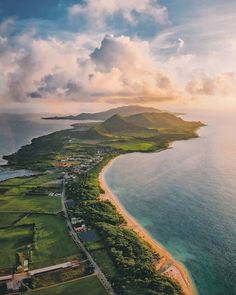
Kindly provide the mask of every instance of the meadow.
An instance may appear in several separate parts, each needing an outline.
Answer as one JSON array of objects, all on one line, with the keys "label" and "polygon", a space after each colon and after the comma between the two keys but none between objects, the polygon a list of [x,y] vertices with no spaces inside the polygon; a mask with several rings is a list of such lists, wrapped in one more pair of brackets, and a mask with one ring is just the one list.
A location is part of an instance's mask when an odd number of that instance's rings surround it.
[{"label": "meadow", "polygon": [[30,269],[55,264],[60,262],[67,261],[71,258],[83,258],[79,249],[74,243],[69,235],[64,219],[61,214],[61,201],[60,196],[52,197],[48,196],[50,192],[61,192],[61,185],[57,179],[58,175],[51,173],[46,173],[28,177],[15,178],[0,182],[0,273],[9,273],[11,269],[15,269],[19,265],[17,252],[22,251],[29,245],[31,246]]},{"label": "meadow", "polygon": [[[31,191],[55,179],[55,175],[51,174],[46,174],[37,176],[17,178],[11,179],[0,183],[0,189],[2,192],[0,195],[0,212],[47,212],[56,213],[61,211],[61,205],[60,198],[52,198],[47,195],[49,193],[35,194]],[[50,189],[47,190],[50,192]]]},{"label": "meadow", "polygon": [[61,284],[56,286],[45,288],[38,290],[30,292],[29,294],[36,295],[52,295],[50,294],[59,295],[68,295],[66,294],[75,295],[82,294],[97,295],[106,295],[108,294],[96,276],[92,276],[88,277]]},{"label": "meadow", "polygon": [[19,225],[34,225],[35,230],[34,237],[34,245],[31,264],[31,268],[38,268],[43,266],[55,264],[60,262],[67,261],[71,258],[77,257],[82,259],[82,255],[78,248],[72,240],[69,234],[68,230],[62,217],[56,215],[40,214],[32,214],[26,216],[18,222]]},{"label": "meadow", "polygon": [[12,268],[16,267],[16,252],[25,247],[33,242],[33,237],[34,227],[30,224],[26,225],[22,225],[9,227],[2,229],[0,229],[0,268],[3,269],[7,268]]}]

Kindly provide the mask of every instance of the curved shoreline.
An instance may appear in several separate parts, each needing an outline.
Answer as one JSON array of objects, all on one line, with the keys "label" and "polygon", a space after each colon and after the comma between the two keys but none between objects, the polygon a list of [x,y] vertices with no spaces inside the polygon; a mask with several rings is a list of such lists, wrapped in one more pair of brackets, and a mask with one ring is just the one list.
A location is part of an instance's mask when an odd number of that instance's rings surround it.
[{"label": "curved shoreline", "polygon": [[105,178],[105,174],[106,170],[110,167],[114,159],[111,159],[107,165],[103,167],[99,174],[99,182],[100,186],[105,192],[99,196],[103,200],[108,200],[115,206],[117,211],[123,216],[126,221],[129,228],[133,230],[145,241],[149,244],[152,249],[160,254],[161,258],[156,268],[158,270],[163,270],[161,273],[167,275],[179,283],[185,295],[197,295],[197,291],[193,283],[190,278],[186,269],[180,262],[175,260],[167,250],[155,240],[151,237],[149,233],[130,215],[110,189],[106,183]]}]

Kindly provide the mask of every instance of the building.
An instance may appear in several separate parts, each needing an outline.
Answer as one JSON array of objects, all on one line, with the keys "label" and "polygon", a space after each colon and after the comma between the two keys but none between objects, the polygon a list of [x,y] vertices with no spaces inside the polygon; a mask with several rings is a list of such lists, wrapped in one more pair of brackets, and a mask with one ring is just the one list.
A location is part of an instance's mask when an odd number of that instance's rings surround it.
[{"label": "building", "polygon": [[83,224],[79,227],[74,227],[74,230],[77,232],[82,232],[87,231],[86,225],[84,224]]}]

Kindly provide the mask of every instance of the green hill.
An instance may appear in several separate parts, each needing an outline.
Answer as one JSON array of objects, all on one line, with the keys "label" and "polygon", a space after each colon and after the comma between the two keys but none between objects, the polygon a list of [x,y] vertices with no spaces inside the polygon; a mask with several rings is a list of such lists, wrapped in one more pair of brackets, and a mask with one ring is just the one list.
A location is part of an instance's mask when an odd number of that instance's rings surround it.
[{"label": "green hill", "polygon": [[141,137],[145,138],[148,137],[154,136],[156,135],[156,131],[150,130],[147,128],[140,125],[134,124],[133,123],[128,121],[128,117],[122,117],[119,115],[114,115],[101,124],[97,129],[98,130],[104,134],[112,134],[116,136]]},{"label": "green hill", "polygon": [[109,132],[114,133],[126,130],[130,130],[130,131],[134,130],[135,131],[139,130],[141,126],[140,127],[127,120],[129,117],[126,118],[119,115],[114,115],[101,124],[100,126]]},{"label": "green hill", "polygon": [[137,126],[148,128],[159,129],[166,129],[171,130],[175,129],[184,128],[182,129],[189,128],[198,127],[202,126],[202,122],[192,122],[186,121],[181,118],[169,113],[144,113],[142,114],[137,114],[127,117],[126,116],[126,121]]},{"label": "green hill", "polygon": [[126,116],[143,113],[161,113],[164,111],[151,107],[145,107],[137,105],[127,105],[129,106],[124,106],[111,109],[106,111],[94,113],[83,113],[76,115],[72,116],[74,115],[59,117],[53,117],[43,118],[52,120],[59,119],[80,120],[97,120],[104,121],[111,117],[115,115]]},{"label": "green hill", "polygon": [[150,139],[150,140],[154,141],[171,138],[186,138],[196,136],[195,132],[197,128],[198,128],[204,125],[200,122],[192,122],[186,121],[172,114],[166,113],[143,113],[139,114],[123,117],[119,115],[115,115],[103,122],[93,127],[83,134],[83,138],[94,139],[98,139],[104,141],[115,139],[115,140],[124,139],[128,140],[132,139],[142,139],[146,141]]}]

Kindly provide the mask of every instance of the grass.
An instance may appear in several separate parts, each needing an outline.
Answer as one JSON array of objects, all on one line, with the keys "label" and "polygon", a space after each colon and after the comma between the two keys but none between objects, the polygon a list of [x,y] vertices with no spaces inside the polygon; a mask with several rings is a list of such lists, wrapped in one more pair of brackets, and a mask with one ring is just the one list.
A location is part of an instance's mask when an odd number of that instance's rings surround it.
[{"label": "grass", "polygon": [[55,176],[56,175],[47,173],[48,174],[43,174],[39,175],[22,177],[14,178],[3,181],[0,183],[0,187],[6,187],[4,186],[11,187],[32,187],[36,186],[41,185],[55,179]]},{"label": "grass", "polygon": [[30,265],[31,269],[49,265],[55,264],[60,262],[69,260],[72,256],[77,257],[83,259],[82,255],[79,249],[73,241],[70,236],[68,230],[62,217],[51,215],[33,214],[23,218],[19,221],[19,225],[31,224],[35,225],[34,248],[32,255],[32,261]]},{"label": "grass", "polygon": [[10,195],[5,195],[0,197],[0,213],[3,212],[9,211],[20,212],[27,212],[56,213],[61,211],[61,203],[60,198],[53,198],[48,196],[42,195],[25,196],[19,195],[12,196]]},{"label": "grass", "polygon": [[[54,214],[61,211],[61,201],[59,197],[49,197],[46,191],[54,191],[55,186],[58,192],[61,187],[50,182],[55,179],[55,174],[44,174],[35,176],[10,179],[0,183],[0,188],[2,188],[2,193],[0,196],[0,250],[1,254],[0,261],[0,268],[16,267],[16,250],[23,247],[28,244],[33,243],[32,257],[30,263],[31,268],[41,267],[58,263],[74,257],[83,259],[83,257],[79,249],[74,243],[70,236],[65,224],[64,219],[60,216]],[[40,193],[34,193],[34,189],[39,189]],[[48,184],[50,187],[43,187]]]},{"label": "grass", "polygon": [[[54,198],[50,197],[46,194],[30,194],[30,191],[35,188],[42,186],[55,179],[55,175],[51,174],[44,174],[42,175],[34,176],[32,177],[16,178],[4,181],[0,184],[0,188],[3,192],[0,196],[0,212],[12,211],[25,212],[47,212],[56,213],[61,211],[61,203],[60,198]],[[5,188],[5,192],[3,191]]]},{"label": "grass", "polygon": [[103,243],[99,241],[94,241],[96,242],[90,242],[86,243],[86,247],[89,251],[93,251],[98,250],[105,248],[105,247]]},{"label": "grass", "polygon": [[85,262],[80,264],[79,267],[66,269],[61,269],[54,271],[44,273],[33,276],[32,281],[32,285],[33,289],[35,289],[49,286],[57,284],[75,279],[82,277],[91,273],[89,269],[89,262],[87,261]]},{"label": "grass", "polygon": [[65,283],[59,285],[30,292],[30,294],[35,295],[69,295],[67,294],[74,295],[106,295],[108,294],[96,276],[91,276],[85,278]]},{"label": "grass", "polygon": [[13,226],[9,228],[1,229],[0,232],[0,268],[4,268],[15,267],[16,265],[16,251],[23,247],[27,246],[27,245],[32,243],[33,239],[33,229],[32,225],[24,225],[22,226]]},{"label": "grass", "polygon": [[32,178],[30,177],[19,177],[17,178],[13,178],[6,180],[2,182],[1,181],[1,186],[17,186],[21,185],[25,183],[27,183],[27,181],[30,181],[28,180]]},{"label": "grass", "polygon": [[98,249],[100,250],[91,251],[91,254],[97,263],[101,268],[108,278],[115,278],[117,274],[117,271],[112,260],[108,254],[106,249]]},{"label": "grass", "polygon": [[117,149],[122,150],[126,152],[139,151],[145,151],[143,152],[149,151],[154,149],[155,144],[151,142],[147,142],[139,141],[141,142],[134,140],[129,140],[127,141],[120,141],[109,143],[109,147],[110,146]]},{"label": "grass", "polygon": [[24,216],[24,214],[20,213],[13,213],[1,212],[0,215],[0,228],[7,227],[12,225]]}]

